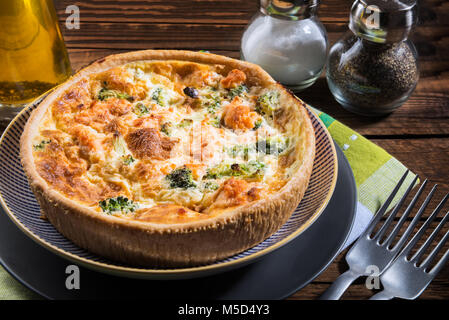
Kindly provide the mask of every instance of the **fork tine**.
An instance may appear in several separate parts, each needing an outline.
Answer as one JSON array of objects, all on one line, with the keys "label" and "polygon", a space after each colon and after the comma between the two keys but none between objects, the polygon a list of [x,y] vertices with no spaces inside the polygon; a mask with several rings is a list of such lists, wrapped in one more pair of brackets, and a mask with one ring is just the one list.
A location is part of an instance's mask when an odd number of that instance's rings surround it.
[{"label": "fork tine", "polygon": [[[399,250],[404,244],[418,223],[427,206],[434,194],[436,190],[437,186],[435,185],[430,192],[426,198],[415,216],[409,225],[392,250]],[[413,209],[417,201],[424,189],[427,183],[427,179],[422,185],[409,205],[406,212],[401,218],[395,228],[386,240],[385,243],[390,246],[406,219],[409,215]]]},{"label": "fork tine", "polygon": [[[439,261],[432,269],[429,273],[434,276],[439,273],[439,272],[449,259],[449,248],[444,255]],[[445,236],[446,240],[449,233],[448,231]]]},{"label": "fork tine", "polygon": [[[416,175],[412,182],[408,187],[406,191],[400,200],[396,205],[394,209],[390,214],[389,216],[375,236],[374,235],[373,239],[377,239],[379,243],[387,230],[396,216],[411,191],[415,185],[415,184],[418,179],[418,175]],[[410,213],[406,211],[411,207],[409,206],[403,215],[403,216]],[[416,203],[416,195],[412,202],[415,201]]]},{"label": "fork tine", "polygon": [[383,216],[386,211],[394,198],[405,180],[410,170],[406,170],[406,171],[385,202],[382,206],[377,212],[369,225],[365,231],[362,235],[361,238],[367,235],[371,234],[372,231],[377,224]]},{"label": "fork tine", "polygon": [[439,212],[447,201],[449,194],[447,194],[434,210],[432,213],[418,231],[413,237],[407,245],[402,251],[400,255],[401,256],[407,256],[427,229]]},{"label": "fork tine", "polygon": [[[412,259],[413,260],[418,261],[430,245],[434,239],[443,227],[444,225],[447,221],[449,217],[449,212],[447,212],[445,216],[441,221],[437,227],[431,234],[426,241],[421,247],[415,254]],[[420,267],[422,267],[426,268],[432,261],[441,248],[444,244],[445,240],[444,238],[448,236],[448,232],[444,237],[433,250],[425,260],[421,263]]]}]

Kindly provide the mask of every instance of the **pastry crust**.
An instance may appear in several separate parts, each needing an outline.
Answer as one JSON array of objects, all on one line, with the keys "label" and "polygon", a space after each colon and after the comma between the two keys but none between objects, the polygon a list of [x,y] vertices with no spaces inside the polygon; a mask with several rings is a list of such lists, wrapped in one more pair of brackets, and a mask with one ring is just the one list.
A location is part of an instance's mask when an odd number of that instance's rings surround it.
[{"label": "pastry crust", "polygon": [[[315,154],[315,136],[313,127],[302,102],[290,94],[264,71],[256,65],[213,54],[186,51],[168,50],[147,50],[110,56],[95,62],[79,72],[66,82],[54,90],[33,112],[25,127],[21,140],[21,158],[26,175],[44,214],[58,231],[79,246],[104,257],[130,265],[158,267],[171,267],[192,266],[210,263],[233,255],[256,245],[277,231],[288,219],[303,197],[311,175]],[[100,214],[96,211],[62,194],[56,190],[38,173],[33,155],[33,139],[48,108],[72,85],[82,79],[117,66],[133,62],[154,60],[165,61],[187,61],[210,65],[224,65],[224,74],[238,68],[246,74],[248,84],[264,87],[276,87],[282,94],[282,107],[284,111],[277,120],[279,125],[289,125],[298,126],[297,132],[300,137],[296,151],[285,161],[291,162],[299,161],[299,166],[287,183],[277,192],[267,197],[216,213],[209,218],[173,224],[124,219],[116,216]]]}]

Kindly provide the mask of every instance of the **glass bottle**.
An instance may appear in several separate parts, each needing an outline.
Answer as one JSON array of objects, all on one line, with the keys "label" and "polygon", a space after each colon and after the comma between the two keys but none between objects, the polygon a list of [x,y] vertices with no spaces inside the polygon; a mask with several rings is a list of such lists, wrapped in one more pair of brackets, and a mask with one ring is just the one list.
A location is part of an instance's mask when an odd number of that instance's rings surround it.
[{"label": "glass bottle", "polygon": [[242,59],[259,65],[265,70],[276,80],[295,91],[304,89],[312,85],[318,78],[322,72],[326,61],[328,45],[326,30],[317,17],[317,13],[319,5],[319,0],[261,0],[260,12],[255,15],[244,32],[241,43],[241,55]]},{"label": "glass bottle", "polygon": [[66,48],[58,24],[58,20],[52,0],[11,0],[5,1],[1,0],[0,6],[0,122],[4,124],[13,118],[21,109],[26,104],[58,84],[66,80],[72,72]]},{"label": "glass bottle", "polygon": [[408,37],[417,21],[417,0],[358,0],[353,3],[350,15],[349,31],[330,49],[327,65],[327,79],[329,87],[335,98],[345,109],[358,114],[370,116],[378,116],[390,113],[403,104],[410,96],[414,90],[419,80],[418,55],[415,47]]}]

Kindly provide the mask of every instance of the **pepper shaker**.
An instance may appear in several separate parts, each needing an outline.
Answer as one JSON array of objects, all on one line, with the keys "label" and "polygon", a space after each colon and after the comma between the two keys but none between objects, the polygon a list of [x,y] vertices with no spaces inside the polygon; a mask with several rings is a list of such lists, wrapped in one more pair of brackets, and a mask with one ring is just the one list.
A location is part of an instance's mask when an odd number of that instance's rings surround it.
[{"label": "pepper shaker", "polygon": [[326,30],[317,17],[317,13],[319,5],[319,0],[261,0],[260,12],[254,16],[244,32],[241,43],[241,55],[242,59],[259,65],[269,73],[276,80],[295,91],[304,89],[312,85],[318,78],[322,72],[326,61],[328,45]]},{"label": "pepper shaker", "polygon": [[350,15],[349,31],[330,50],[327,65],[327,79],[329,87],[335,98],[345,109],[358,114],[370,116],[378,116],[390,113],[402,105],[410,97],[419,80],[418,55],[413,43],[407,38],[417,21],[417,0],[358,0],[353,3]]}]

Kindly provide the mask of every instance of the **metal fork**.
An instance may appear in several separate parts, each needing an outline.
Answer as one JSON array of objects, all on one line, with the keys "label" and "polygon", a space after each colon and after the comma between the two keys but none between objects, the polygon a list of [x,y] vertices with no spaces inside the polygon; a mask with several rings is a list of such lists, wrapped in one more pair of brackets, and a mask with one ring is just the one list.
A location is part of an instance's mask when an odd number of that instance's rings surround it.
[{"label": "metal fork", "polygon": [[447,231],[440,241],[426,258],[419,264],[420,259],[431,244],[449,218],[449,211],[447,213],[425,242],[410,259],[407,258],[413,248],[426,231],[441,209],[449,196],[449,193],[441,202],[395,260],[385,271],[381,276],[380,279],[385,289],[371,297],[370,300],[388,300],[395,297],[410,300],[415,299],[423,292],[449,259],[449,248],[439,261],[434,266],[431,270],[428,270],[430,265],[444,246],[449,237],[449,231]]},{"label": "metal fork", "polygon": [[346,260],[349,266],[349,270],[339,276],[320,298],[323,300],[336,300],[340,298],[353,281],[362,276],[373,276],[371,267],[376,265],[379,276],[385,270],[398,254],[418,222],[435,191],[436,187],[435,185],[421,206],[419,210],[404,233],[393,247],[390,247],[405,221],[410,214],[428,181],[425,180],[397,223],[386,239],[382,241],[382,239],[403,205],[405,200],[419,178],[416,176],[403,196],[375,235],[372,235],[374,229],[384,215],[406,178],[410,170],[407,170],[386,201],[376,214],[366,230],[348,252],[346,256]]}]

